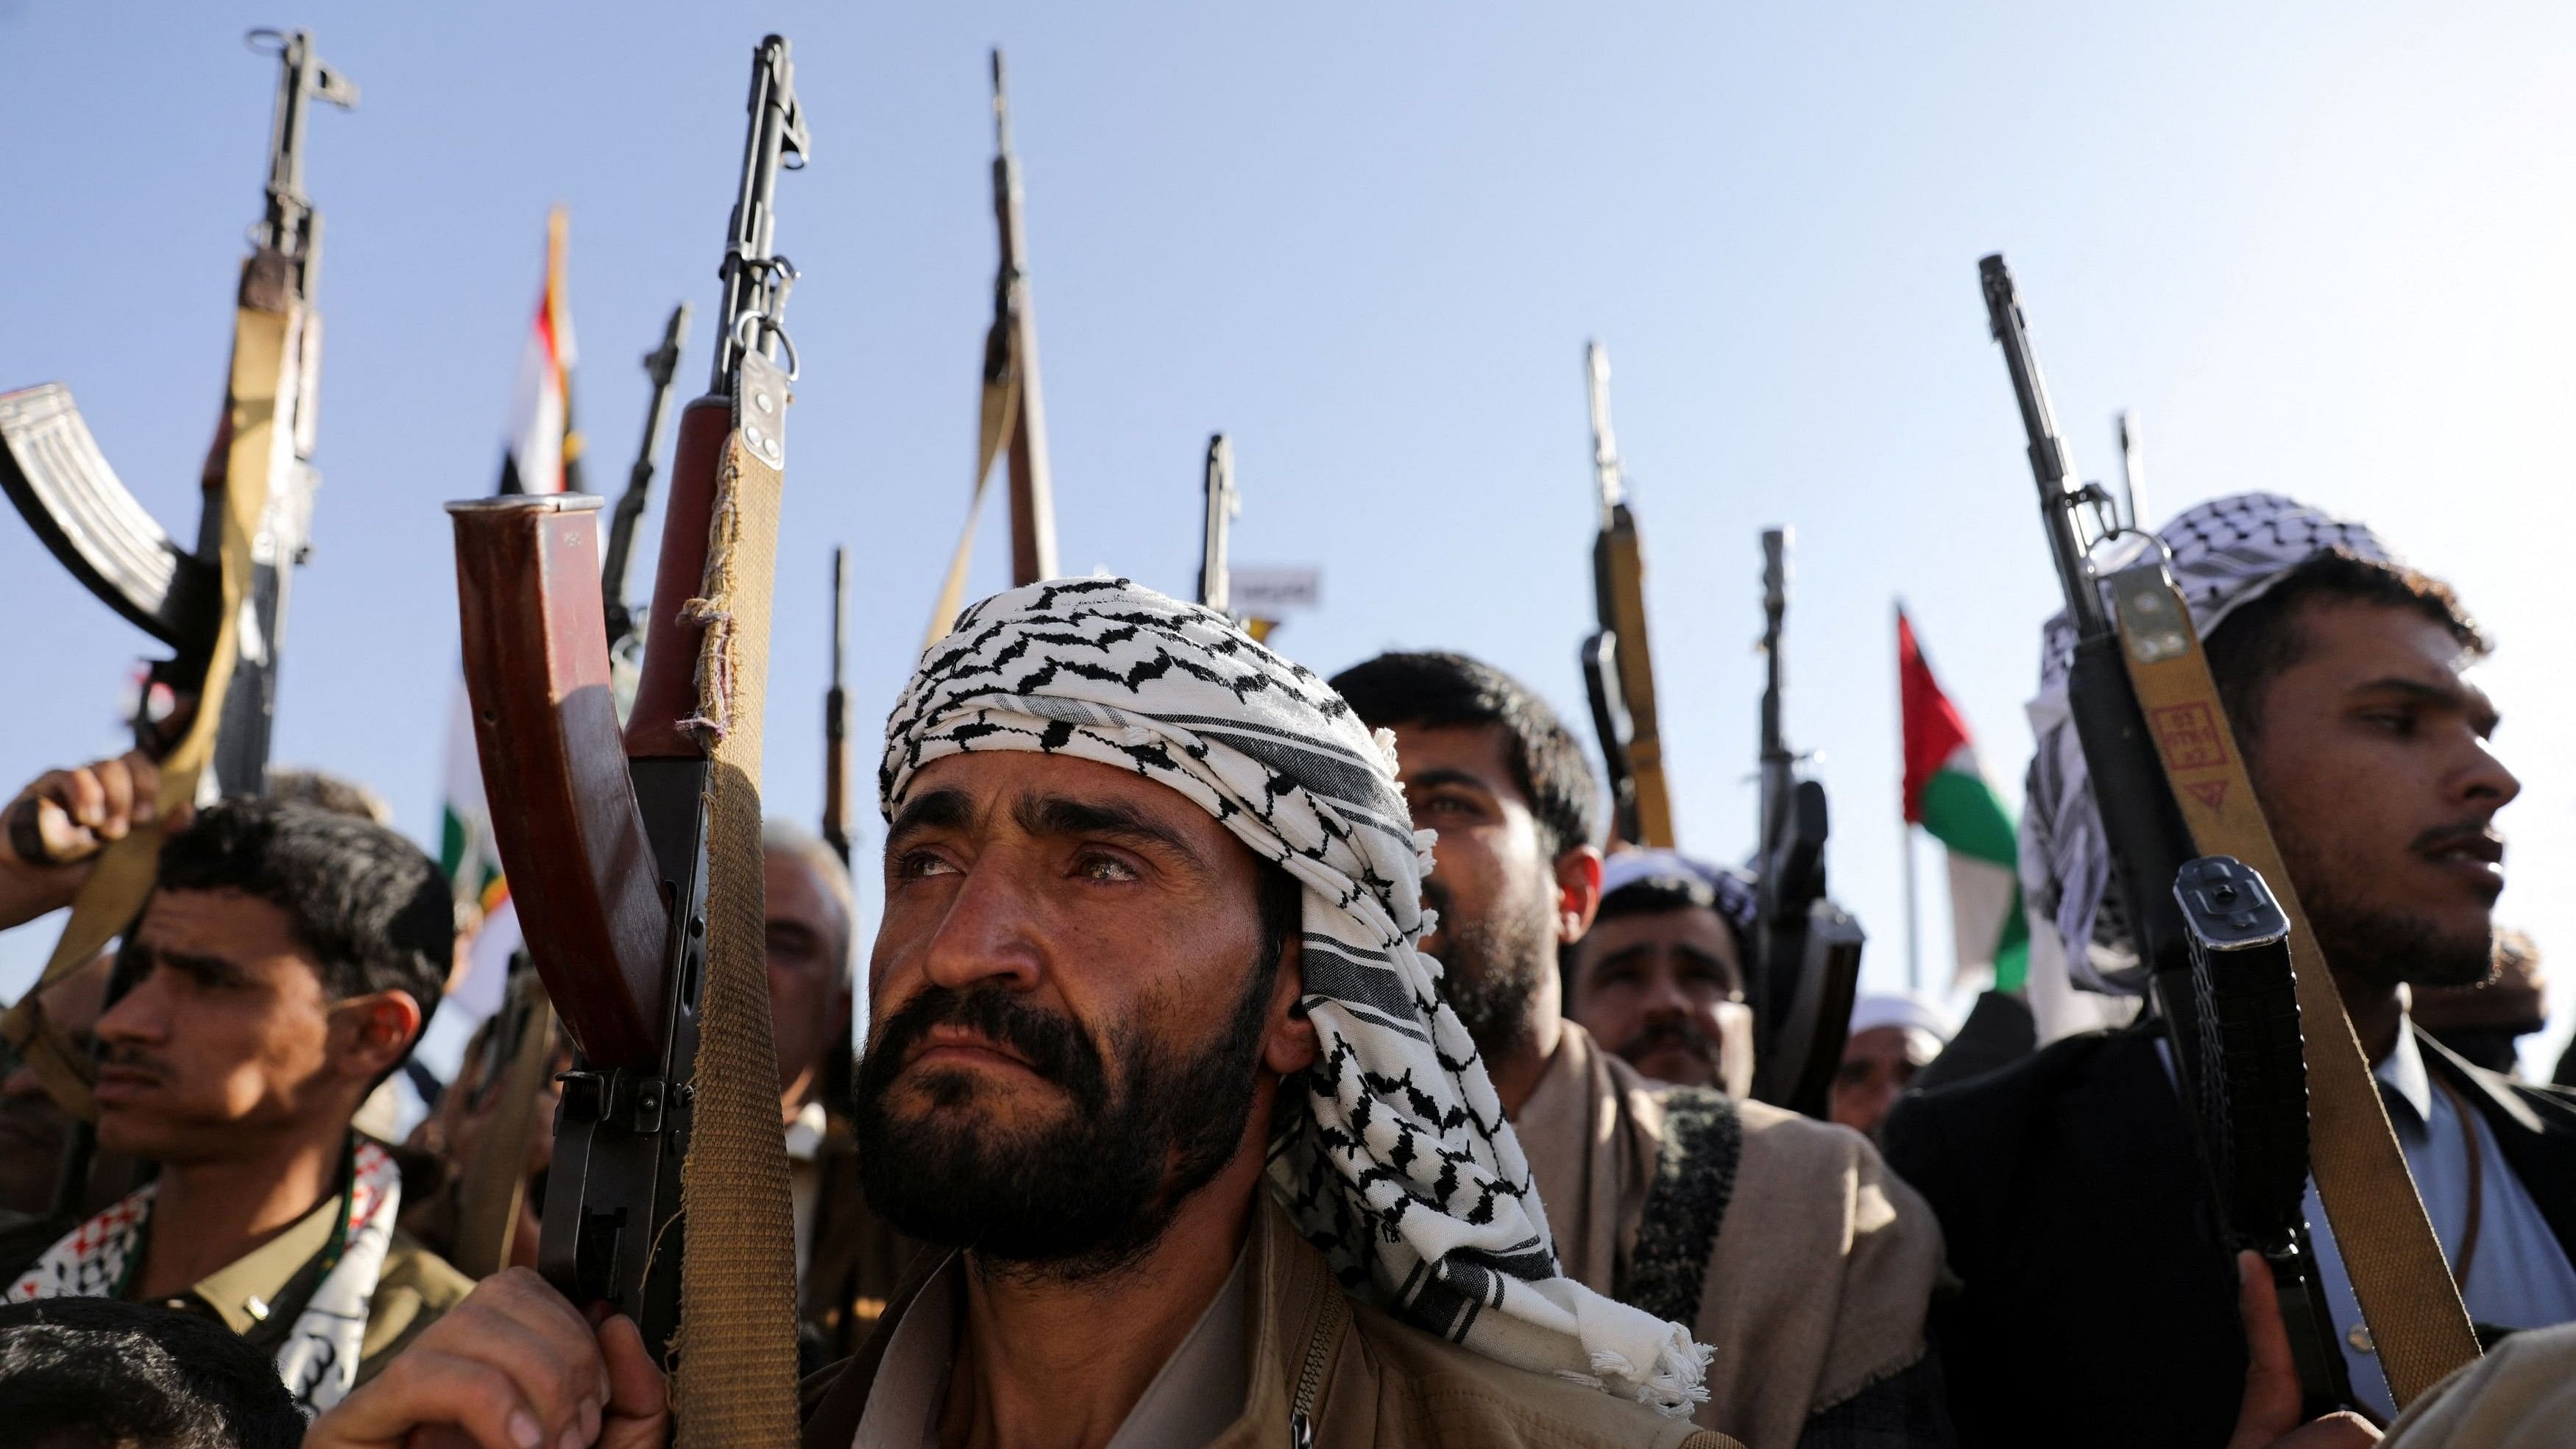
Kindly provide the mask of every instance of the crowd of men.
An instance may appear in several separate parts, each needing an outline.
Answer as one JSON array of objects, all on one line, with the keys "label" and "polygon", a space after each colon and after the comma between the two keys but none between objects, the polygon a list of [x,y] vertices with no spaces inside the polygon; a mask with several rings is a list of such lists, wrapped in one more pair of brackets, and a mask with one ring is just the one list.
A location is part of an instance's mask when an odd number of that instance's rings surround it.
[{"label": "crowd of men", "polygon": [[[2231,720],[2486,1357],[2397,1415],[2315,1189],[2308,1214],[2357,1410],[2308,1420],[2269,1277],[2216,1226],[2156,1014],[1941,1071],[1958,1024],[1932,1001],[1863,997],[1824,1122],[1750,1099],[1753,879],[1671,851],[1604,850],[1604,789],[1582,742],[1520,681],[1456,652],[1388,652],[1324,679],[1254,642],[1222,616],[1115,579],[1055,580],[986,599],[923,662],[889,717],[882,782],[884,913],[869,933],[839,857],[776,819],[762,838],[769,1004],[791,1178],[805,1445],[1365,1445],[2334,1445],[2576,1443],[2576,1298],[2576,1095],[2512,1075],[2513,1037],[2538,1023],[2538,950],[2493,925],[2513,775],[2489,745],[2500,710],[2473,678],[2489,644],[2451,588],[2403,565],[2363,529],[2263,494],[2191,509],[2167,538],[2235,528],[2225,572],[2183,579]],[[361,789],[311,776],[156,822],[152,763],[140,754],[37,776],[0,832],[0,930],[66,905],[102,844],[148,826],[168,831],[148,906],[112,950],[44,993],[42,1028],[95,1054],[88,1104],[22,1061],[0,1086],[0,1422],[42,1444],[374,1446],[437,1429],[491,1449],[664,1444],[671,1393],[631,1321],[587,1313],[536,1273],[555,1096],[496,1090],[512,1052],[570,1067],[571,1041],[510,1042],[496,1013],[415,1129],[394,1141],[382,1105],[426,1081],[405,1063],[469,957],[451,883]],[[2022,854],[2033,928],[2079,986],[2132,993],[2134,954],[2083,840],[2089,793],[2036,770]],[[459,1272],[468,1170],[498,1132],[514,1143],[507,1260]],[[847,1056],[861,943],[867,938],[864,1046]]]}]

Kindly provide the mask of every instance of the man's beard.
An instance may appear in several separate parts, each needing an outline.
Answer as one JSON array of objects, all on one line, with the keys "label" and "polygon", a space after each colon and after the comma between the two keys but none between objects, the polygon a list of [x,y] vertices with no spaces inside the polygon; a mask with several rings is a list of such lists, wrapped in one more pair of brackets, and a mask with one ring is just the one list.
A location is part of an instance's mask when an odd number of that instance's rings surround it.
[{"label": "man's beard", "polygon": [[2334,970],[2374,987],[2392,989],[2401,984],[2429,986],[2468,986],[2484,981],[2493,971],[2492,933],[2444,934],[2425,918],[2346,899],[2335,887],[2336,867],[2285,831],[2278,841],[2320,950]]},{"label": "man's beard", "polygon": [[1502,900],[1487,918],[1473,919],[1454,909],[1450,894],[1435,880],[1423,884],[1424,901],[1439,912],[1443,974],[1439,990],[1487,1062],[1508,1057],[1527,1034],[1529,1005],[1547,973],[1554,970],[1554,919],[1543,896],[1535,909],[1515,909],[1519,902]]},{"label": "man's beard", "polygon": [[[1257,971],[1217,1042],[1193,1057],[1174,1057],[1131,1028],[1113,1032],[1110,1045],[1120,1069],[1113,1089],[1100,1046],[1072,1020],[1028,1005],[1006,987],[985,984],[964,992],[930,986],[887,1022],[859,1063],[855,1084],[854,1124],[862,1189],[870,1208],[908,1236],[976,1253],[979,1263],[1027,1269],[1060,1280],[1083,1280],[1116,1271],[1151,1249],[1181,1205],[1234,1157],[1250,1117],[1273,970]],[[983,1089],[974,1074],[945,1068],[921,1075],[914,1086],[935,1111],[916,1117],[894,1116],[887,1099],[907,1056],[931,1026],[963,1025],[1023,1055],[1037,1076],[1061,1089],[1069,1103],[1053,1124],[1002,1131],[943,1123],[936,1114],[969,1106]]]}]

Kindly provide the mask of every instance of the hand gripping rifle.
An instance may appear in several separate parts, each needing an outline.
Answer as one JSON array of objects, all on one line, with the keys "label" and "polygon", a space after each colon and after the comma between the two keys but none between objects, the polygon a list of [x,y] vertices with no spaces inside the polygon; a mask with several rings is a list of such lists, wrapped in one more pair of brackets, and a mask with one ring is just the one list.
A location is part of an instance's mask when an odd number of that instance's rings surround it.
[{"label": "hand gripping rifle", "polygon": [[1608,409],[1609,364],[1598,341],[1586,344],[1586,370],[1593,448],[1593,471],[1601,517],[1592,556],[1598,628],[1582,645],[1579,658],[1611,788],[1614,838],[1635,845],[1671,849],[1677,842],[1664,772],[1644,603],[1642,547],[1636,522],[1624,496],[1624,480]]},{"label": "hand gripping rifle", "polygon": [[1787,529],[1762,532],[1765,686],[1761,702],[1759,807],[1762,833],[1757,858],[1757,910],[1748,986],[1756,1029],[1754,1098],[1820,1118],[1829,1115],[1831,1080],[1840,1062],[1866,937],[1855,918],[1827,898],[1824,852],[1830,824],[1824,785],[1801,777],[1783,732],[1783,621],[1788,600]]},{"label": "hand gripping rifle", "polygon": [[745,155],[727,243],[711,391],[682,412],[645,654],[632,714],[622,734],[612,705],[593,497],[517,496],[453,504],[467,680],[495,834],[536,966],[579,1051],[557,1114],[539,1267],[576,1304],[604,1303],[635,1318],[656,1355],[669,1356],[675,1328],[688,1321],[677,1389],[683,1444],[701,1423],[750,1412],[770,1443],[793,1438],[793,1250],[762,954],[758,755],[785,409],[797,359],[781,323],[794,268],[772,248],[774,183],[809,151],[786,40],[771,35],[755,51]]},{"label": "hand gripping rifle", "polygon": [[[2478,1350],[2356,1039],[2255,794],[2185,603],[2156,547],[2136,566],[2097,569],[2094,549],[2125,526],[2105,489],[2075,483],[2011,276],[1999,254],[1979,264],[1991,328],[2003,351],[2022,418],[2044,526],[2072,625],[2069,708],[2112,856],[2112,878],[2151,998],[2166,1022],[2181,1083],[2221,1218],[2231,1239],[2261,1248],[2270,1264],[2312,1412],[2351,1403],[2301,1222],[2286,1229],[2246,1180],[2314,1174],[2395,1400],[2400,1407]],[[2280,967],[2290,965],[2302,1071],[2288,1071],[2278,1023],[2230,1013],[2204,978]],[[2276,1123],[2303,1114],[2306,1130],[2232,1139],[2207,1107],[2216,1100]],[[2281,917],[2277,951],[2272,936],[2266,903]],[[2303,1079],[2304,1102],[2289,1101],[2289,1083]]]},{"label": "hand gripping rifle", "polygon": [[[160,759],[162,815],[197,796],[206,769],[226,796],[263,792],[290,574],[308,552],[321,322],[310,304],[318,277],[322,221],[302,186],[308,102],[355,106],[357,87],[317,57],[309,32],[257,30],[248,39],[281,61],[263,213],[241,273],[225,409],[202,477],[204,495],[195,547],[184,548],[137,502],[108,465],[64,386],[51,383],[0,395],[0,484],[48,548],[100,599],[175,652],[151,666],[136,720],[137,744]],[[6,1034],[34,1061],[56,1099],[77,1116],[91,1116],[85,1069],[36,1008],[37,991],[83,963],[132,920],[150,889],[161,831],[145,829],[109,846],[90,875],[42,979],[9,1015]]]},{"label": "hand gripping rifle", "polygon": [[1231,520],[1241,513],[1241,496],[1234,481],[1231,447],[1227,435],[1220,433],[1210,436],[1204,464],[1204,505],[1202,554],[1198,588],[1198,603],[1234,618],[1230,600],[1229,538]]}]

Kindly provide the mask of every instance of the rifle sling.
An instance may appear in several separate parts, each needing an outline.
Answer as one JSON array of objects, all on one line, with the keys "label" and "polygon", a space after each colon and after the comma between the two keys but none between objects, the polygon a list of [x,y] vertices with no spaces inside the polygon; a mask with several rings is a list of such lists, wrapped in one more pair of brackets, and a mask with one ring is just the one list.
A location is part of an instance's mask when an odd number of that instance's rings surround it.
[{"label": "rifle sling", "polygon": [[[528,1150],[535,1126],[533,1110],[556,1054],[557,1029],[551,1003],[533,968],[516,978],[502,1008],[504,1025],[515,1019],[516,1038],[496,1029],[487,1050],[508,1053],[487,1104],[481,1104],[487,1116],[472,1159],[459,1186],[455,1250],[448,1256],[453,1267],[478,1281],[509,1268],[528,1177]],[[454,1090],[468,1090],[461,1081]]]},{"label": "rifle sling", "polygon": [[2312,1173],[2395,1402],[2401,1408],[2454,1369],[2480,1356],[2476,1338],[2385,1112],[2385,1106],[2259,803],[2187,607],[2159,562],[2109,575],[2127,671],[2165,776],[2200,854],[2233,856],[2262,875],[2291,923],[2290,943],[2305,1046]]},{"label": "rifle sling", "polygon": [[[797,1438],[795,1248],[767,983],[760,796],[762,721],[782,475],[785,376],[756,351],[746,354],[736,383],[734,427],[721,460],[702,590],[682,610],[705,627],[698,667],[698,733],[709,749],[705,969],[690,1145],[681,1171],[685,1220],[676,1393],[679,1449],[774,1449]],[[762,445],[745,439],[745,398],[765,400]]]},{"label": "rifle sling", "polygon": [[[1005,357],[997,363],[989,359],[980,397],[977,463],[969,511],[935,606],[924,647],[936,642],[950,631],[963,602],[977,524],[996,459],[1010,446],[1022,416],[1022,373],[1015,360]],[[1008,313],[996,319],[988,350],[1011,345]]]},{"label": "rifle sling", "polygon": [[[159,761],[158,822],[194,800],[212,756],[226,690],[234,672],[237,624],[252,568],[252,548],[274,476],[293,461],[293,428],[278,426],[281,409],[291,418],[298,389],[296,348],[300,307],[291,302],[283,310],[238,306],[228,389],[230,444],[226,453],[219,551],[219,611],[205,674],[187,731]],[[39,979],[0,1020],[0,1031],[35,1067],[49,1096],[67,1113],[84,1120],[95,1120],[91,1065],[41,1012],[39,994],[90,962],[105,945],[133,924],[151,890],[166,829],[157,822],[105,845],[75,899],[70,918]]]}]

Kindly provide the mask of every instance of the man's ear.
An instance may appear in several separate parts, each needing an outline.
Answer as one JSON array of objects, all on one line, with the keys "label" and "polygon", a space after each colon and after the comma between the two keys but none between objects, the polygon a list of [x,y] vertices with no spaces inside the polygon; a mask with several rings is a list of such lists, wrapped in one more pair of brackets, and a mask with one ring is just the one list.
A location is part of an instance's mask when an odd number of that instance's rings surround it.
[{"label": "man's ear", "polygon": [[1320,1056],[1320,1037],[1302,1004],[1302,940],[1292,936],[1285,944],[1272,988],[1263,1043],[1263,1064],[1267,1070],[1284,1075],[1311,1066]]},{"label": "man's ear", "polygon": [[355,1024],[353,1034],[342,1050],[343,1066],[350,1075],[369,1081],[393,1069],[408,1055],[420,1032],[425,1017],[417,1001],[408,991],[393,989],[353,998],[341,1004],[340,1010]]},{"label": "man's ear", "polygon": [[1568,945],[1580,939],[1588,930],[1600,906],[1603,859],[1601,851],[1587,842],[1563,851],[1556,859],[1554,869],[1558,891],[1557,914],[1558,941]]}]

